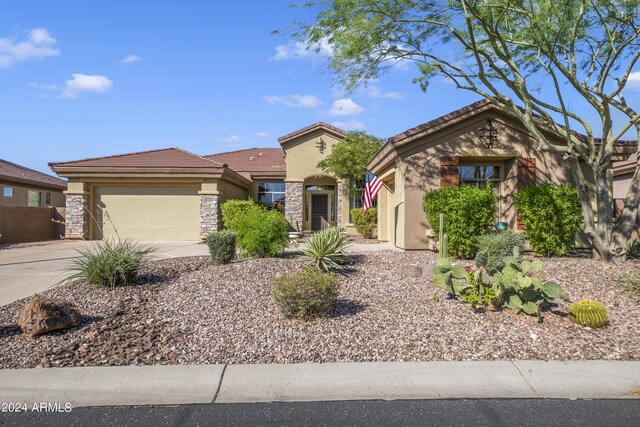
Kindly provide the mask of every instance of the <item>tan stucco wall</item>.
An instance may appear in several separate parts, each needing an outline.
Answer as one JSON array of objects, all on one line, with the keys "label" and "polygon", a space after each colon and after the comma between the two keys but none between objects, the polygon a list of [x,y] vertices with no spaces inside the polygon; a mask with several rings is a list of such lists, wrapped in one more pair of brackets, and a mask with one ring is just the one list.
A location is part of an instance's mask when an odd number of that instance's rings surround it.
[{"label": "tan stucco wall", "polygon": [[[0,205],[9,206],[28,206],[28,193],[30,190],[35,191],[39,191],[41,194],[41,201],[40,206],[45,207],[49,206],[56,207],[65,207],[65,197],[61,190],[56,190],[25,186],[3,181],[0,180]],[[4,187],[9,187],[13,188],[13,197],[4,197]],[[46,194],[51,193],[51,204],[46,204]]]},{"label": "tan stucco wall", "polygon": [[234,199],[246,199],[247,195],[247,191],[243,188],[227,181],[218,180],[218,188],[220,192],[220,197],[221,203],[227,200]]},{"label": "tan stucco wall", "polygon": [[[399,157],[406,166],[404,202],[402,206],[405,214],[400,216],[406,220],[403,226],[404,236],[398,232],[397,246],[407,249],[427,249],[426,236],[432,234],[422,207],[422,201],[425,190],[440,187],[440,156],[461,156],[461,164],[496,164],[501,166],[503,177],[501,186],[503,219],[513,228],[516,222],[516,212],[513,203],[513,196],[517,187],[516,162],[509,153],[517,153],[519,157],[536,158],[536,177],[539,182],[565,182],[570,180],[570,173],[567,163],[562,161],[560,156],[547,153],[541,153],[534,149],[534,141],[525,133],[524,129],[507,118],[491,113],[484,113],[444,129],[424,139],[410,143],[399,152]],[[476,151],[483,148],[478,137],[478,130],[486,126],[486,120],[490,116],[498,130],[500,138],[493,151]],[[480,152],[483,157],[477,157]]]},{"label": "tan stucco wall", "polygon": [[[339,140],[331,134],[319,130],[302,136],[297,140],[286,143],[283,147],[285,151],[286,175],[286,180],[291,181],[301,181],[308,177],[323,173],[317,168],[317,164],[322,160],[330,153],[332,148]],[[321,140],[325,142],[325,146],[324,153],[321,153],[316,144]]]},{"label": "tan stucco wall", "polygon": [[613,177],[613,199],[624,199],[631,183],[632,177],[632,173],[628,174]]}]

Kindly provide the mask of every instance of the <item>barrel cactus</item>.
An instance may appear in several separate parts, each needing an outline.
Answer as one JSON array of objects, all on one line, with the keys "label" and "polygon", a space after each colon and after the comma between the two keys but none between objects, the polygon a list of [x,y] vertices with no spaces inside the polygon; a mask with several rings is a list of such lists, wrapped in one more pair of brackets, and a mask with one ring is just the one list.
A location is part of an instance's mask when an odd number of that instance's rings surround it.
[{"label": "barrel cactus", "polygon": [[608,312],[605,306],[601,302],[585,299],[569,305],[569,318],[571,321],[580,325],[595,328],[603,326],[608,323]]}]

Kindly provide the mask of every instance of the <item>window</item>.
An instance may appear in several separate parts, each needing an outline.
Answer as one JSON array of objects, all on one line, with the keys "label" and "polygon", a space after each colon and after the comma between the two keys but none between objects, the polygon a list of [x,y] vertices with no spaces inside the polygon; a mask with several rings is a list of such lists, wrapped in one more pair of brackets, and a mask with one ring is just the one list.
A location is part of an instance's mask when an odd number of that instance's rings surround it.
[{"label": "window", "polygon": [[335,191],[335,185],[308,185],[305,187],[306,191]]},{"label": "window", "polygon": [[28,206],[33,207],[39,207],[41,204],[41,193],[42,192],[29,190],[28,193],[28,197],[27,202]]},{"label": "window", "polygon": [[487,181],[491,182],[493,188],[493,182],[499,182],[501,179],[499,166],[487,165],[483,166],[467,165],[461,165],[459,171],[460,183],[463,184],[479,187],[484,187]]},{"label": "window", "polygon": [[4,187],[3,193],[4,197],[13,197],[14,195],[14,191],[13,187]]},{"label": "window", "polygon": [[263,182],[258,184],[258,201],[278,210],[284,214],[285,200],[285,183],[281,182],[270,183],[268,182]]},{"label": "window", "polygon": [[46,195],[46,204],[49,205],[51,204],[51,193],[47,192]]}]

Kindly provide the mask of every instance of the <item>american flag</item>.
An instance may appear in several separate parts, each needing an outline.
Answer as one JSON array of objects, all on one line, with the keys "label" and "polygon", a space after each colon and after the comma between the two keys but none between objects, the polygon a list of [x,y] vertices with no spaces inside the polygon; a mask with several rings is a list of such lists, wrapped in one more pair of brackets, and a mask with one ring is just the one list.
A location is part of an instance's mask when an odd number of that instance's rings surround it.
[{"label": "american flag", "polygon": [[383,182],[372,173],[372,172],[365,168],[366,174],[364,193],[363,201],[364,209],[365,214],[369,208],[373,205],[373,202],[377,196],[383,185]]}]

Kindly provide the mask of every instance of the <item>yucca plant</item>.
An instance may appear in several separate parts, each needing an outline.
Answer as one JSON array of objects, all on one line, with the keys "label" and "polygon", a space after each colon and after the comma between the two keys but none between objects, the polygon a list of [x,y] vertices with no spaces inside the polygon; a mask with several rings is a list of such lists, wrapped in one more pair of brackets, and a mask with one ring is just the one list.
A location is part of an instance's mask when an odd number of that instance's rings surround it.
[{"label": "yucca plant", "polygon": [[63,278],[62,282],[74,281],[78,280],[105,286],[114,287],[128,284],[134,282],[138,274],[142,262],[147,260],[153,249],[147,246],[143,246],[130,240],[106,240],[97,242],[86,249],[77,249],[81,256],[73,261],[66,269],[70,274]]},{"label": "yucca plant", "polygon": [[345,257],[344,250],[349,244],[348,239],[348,235],[345,229],[337,227],[330,227],[315,234],[307,241],[305,247],[301,250],[304,253],[303,258],[309,265],[314,267],[319,270],[326,271],[332,266],[337,266],[344,261]]},{"label": "yucca plant", "polygon": [[640,240],[628,240],[627,245],[625,253],[625,259],[640,259]]}]

